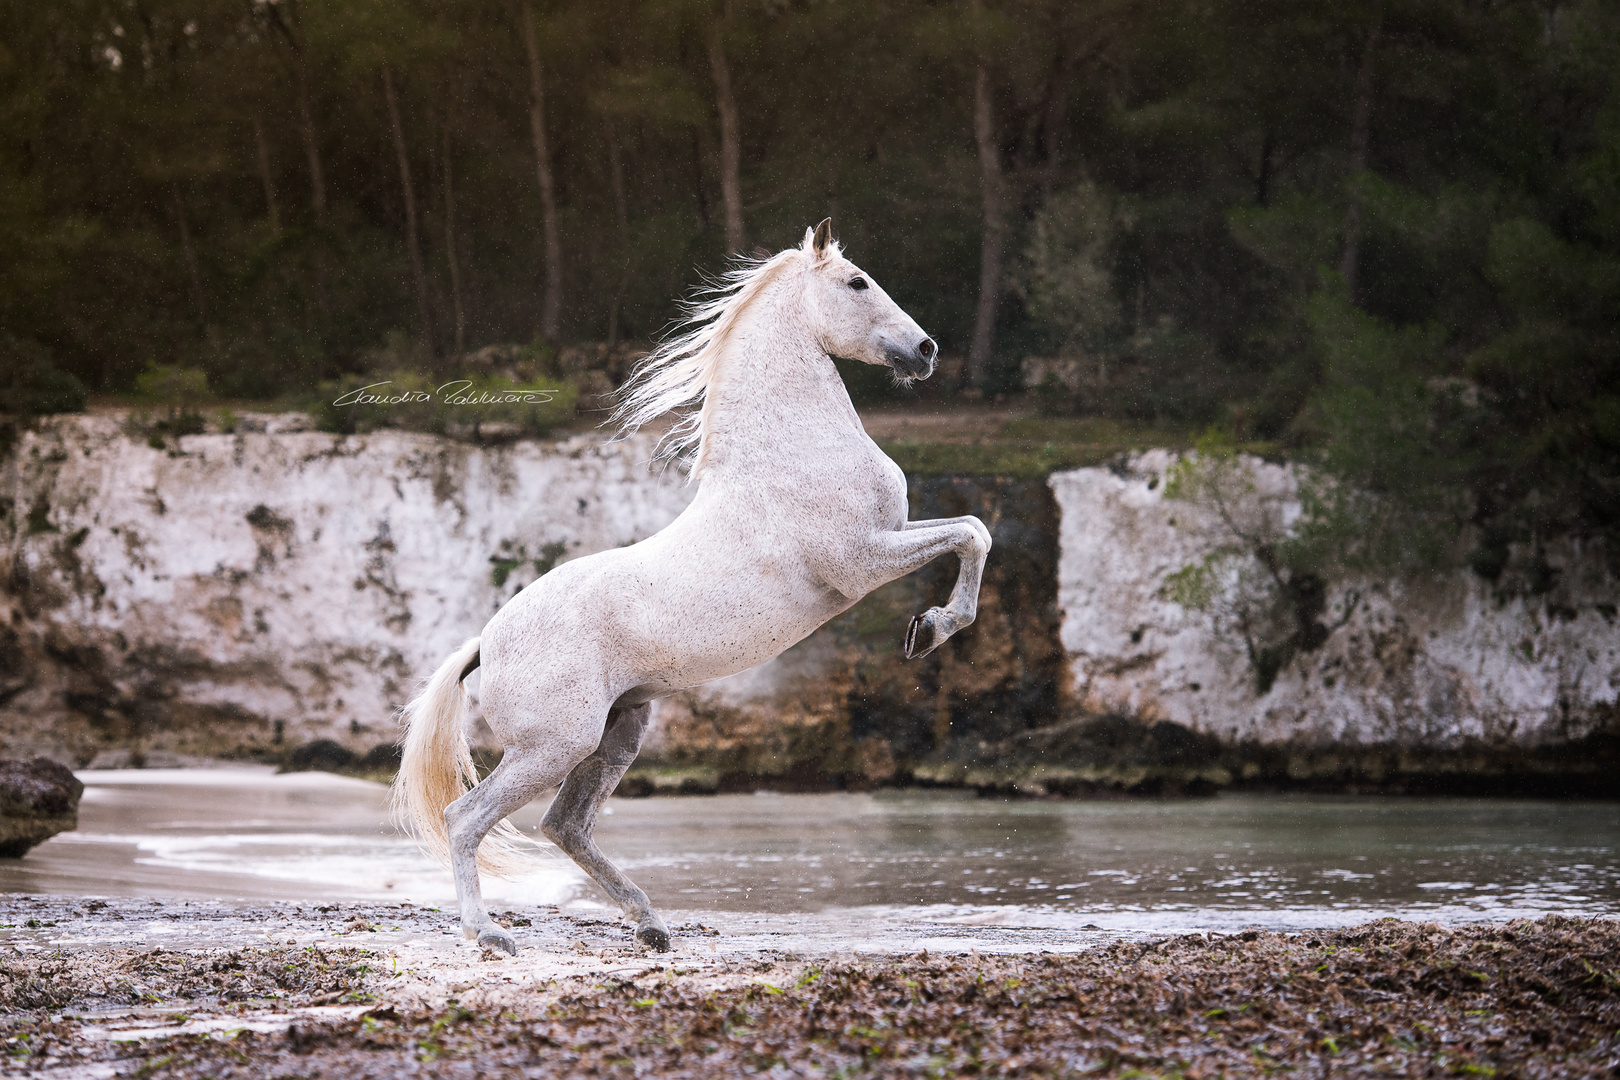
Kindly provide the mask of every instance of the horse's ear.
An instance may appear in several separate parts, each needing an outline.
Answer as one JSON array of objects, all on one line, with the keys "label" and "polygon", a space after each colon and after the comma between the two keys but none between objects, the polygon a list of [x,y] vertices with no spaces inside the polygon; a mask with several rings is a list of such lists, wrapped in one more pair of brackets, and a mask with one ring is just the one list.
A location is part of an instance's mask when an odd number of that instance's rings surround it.
[{"label": "horse's ear", "polygon": [[827,217],[814,230],[812,245],[813,250],[818,260],[825,258],[832,235],[831,217]]}]

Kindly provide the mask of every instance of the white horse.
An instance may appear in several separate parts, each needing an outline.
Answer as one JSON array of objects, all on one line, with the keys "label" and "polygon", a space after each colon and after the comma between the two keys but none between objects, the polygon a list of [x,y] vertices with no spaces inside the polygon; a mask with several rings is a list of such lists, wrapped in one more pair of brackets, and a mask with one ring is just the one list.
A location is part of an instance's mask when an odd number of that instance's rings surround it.
[{"label": "white horse", "polygon": [[[591,837],[596,814],[640,749],[653,699],[733,674],[775,657],[872,591],[948,552],[960,558],[960,572],[948,602],[911,619],[903,644],[906,657],[924,656],[973,620],[991,533],[975,516],[908,522],[905,475],[867,435],[830,356],[891,367],[900,380],[924,379],[933,372],[937,346],[832,240],[830,219],[806,233],[803,244],[733,272],[711,300],[695,308],[689,331],[650,354],[627,383],[614,418],[630,430],[674,408],[702,401],[671,434],[676,451],[695,450],[690,474],[700,482],[695,499],[673,523],[645,541],[562,564],[521,591],[442,664],[404,711],[403,763],[395,783],[396,807],[427,850],[453,869],[463,931],[482,945],[516,954],[515,940],[491,920],[481,897],[478,867],[501,873],[522,864],[518,833],[502,819],[561,783],[541,831],[595,879],[636,925],[636,940],[657,951],[669,948],[669,933],[644,892],[602,855]],[[462,681],[480,665],[482,715],[505,749],[499,766],[479,782],[464,738]]]}]

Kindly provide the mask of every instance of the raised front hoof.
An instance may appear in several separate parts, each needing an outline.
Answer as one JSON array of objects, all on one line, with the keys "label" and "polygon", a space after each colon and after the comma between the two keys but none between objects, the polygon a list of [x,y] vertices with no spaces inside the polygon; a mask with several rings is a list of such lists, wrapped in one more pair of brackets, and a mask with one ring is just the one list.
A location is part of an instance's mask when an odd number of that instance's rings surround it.
[{"label": "raised front hoof", "polygon": [[658,952],[668,952],[671,947],[671,937],[667,928],[658,916],[652,915],[639,923],[635,932],[635,939],[641,945],[651,951]]},{"label": "raised front hoof", "polygon": [[950,631],[944,626],[944,614],[939,608],[933,608],[918,616],[913,617],[908,627],[904,644],[904,656],[908,659],[923,657],[933,651],[949,637]]},{"label": "raised front hoof", "polygon": [[514,939],[504,931],[496,928],[489,928],[481,931],[477,936],[477,943],[480,948],[496,950],[511,956],[515,956],[517,952],[517,947]]}]

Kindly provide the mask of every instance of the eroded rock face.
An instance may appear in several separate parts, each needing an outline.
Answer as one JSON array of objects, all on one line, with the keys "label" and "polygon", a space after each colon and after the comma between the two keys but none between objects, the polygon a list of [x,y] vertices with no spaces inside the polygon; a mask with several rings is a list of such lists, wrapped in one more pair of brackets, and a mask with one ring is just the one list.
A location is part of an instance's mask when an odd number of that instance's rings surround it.
[{"label": "eroded rock face", "polygon": [[637,541],[674,519],[693,494],[677,471],[654,472],[647,438],[606,445],[596,434],[555,442],[480,447],[429,436],[390,432],[351,437],[300,431],[186,436],[159,450],[124,432],[119,416],[49,418],[20,439],[0,464],[0,741],[9,753],[42,753],[77,764],[163,761],[166,755],[281,757],[297,745],[332,738],[359,755],[396,738],[394,715],[417,679],[481,626],[506,598],[559,561]]},{"label": "eroded rock face", "polygon": [[[1361,583],[1348,620],[1345,587],[1316,596],[1326,633],[1291,653],[1263,685],[1242,645],[1212,619],[1167,597],[1166,579],[1220,542],[1213,522],[1194,505],[1163,497],[1171,454],[1155,452],[1042,480],[949,476],[910,478],[912,518],[979,514],[995,535],[976,622],[923,661],[904,661],[899,648],[908,617],[944,600],[957,570],[950,558],[885,587],[772,663],[656,705],[658,730],[629,786],[648,791],[944,783],[1020,793],[1198,791],[1233,783],[1400,789],[1411,777],[1471,777],[1515,791],[1513,777],[1588,778],[1619,774],[1616,701],[1620,675],[1619,589],[1601,550],[1550,545],[1541,585],[1463,572],[1423,583]],[[388,770],[397,708],[424,675],[520,588],[557,562],[644,538],[674,518],[694,494],[677,471],[654,471],[646,439],[606,445],[600,434],[487,448],[402,432],[343,438],[266,423],[246,434],[185,436],[161,450],[126,434],[117,416],[49,419],[0,462],[0,751],[84,764],[162,763],[168,755],[241,755],[298,766]],[[1295,488],[1287,469],[1252,461],[1254,491],[1287,516]]]},{"label": "eroded rock face", "polygon": [[36,845],[60,832],[74,830],[77,825],[77,810],[84,786],[68,768],[47,758],[37,757],[31,760],[0,759],[0,858],[19,858]]},{"label": "eroded rock face", "polygon": [[[1620,688],[1620,589],[1603,550],[1573,541],[1548,544],[1544,555],[1550,578],[1537,591],[1505,576],[1493,582],[1465,569],[1421,581],[1368,581],[1340,584],[1321,598],[1324,632],[1289,657],[1265,687],[1240,636],[1210,613],[1181,606],[1166,595],[1170,575],[1207,555],[1220,540],[1221,524],[1191,502],[1165,498],[1165,478],[1174,456],[1157,451],[1136,456],[1114,469],[1085,469],[1055,474],[1050,483],[1061,510],[1062,550],[1058,579],[1073,707],[1080,712],[1171,722],[1245,753],[1228,755],[1238,772],[1378,778],[1406,772],[1473,772],[1486,778],[1524,769],[1577,774],[1611,768]],[[1282,521],[1297,513],[1292,475],[1287,468],[1250,460],[1254,496],[1277,503]]]},{"label": "eroded rock face", "polygon": [[[1158,450],[1102,467],[1059,473],[1044,483],[981,477],[913,478],[913,517],[979,514],[995,533],[977,623],[920,664],[902,661],[895,646],[907,615],[943,599],[956,568],[949,559],[884,588],[777,661],[660,706],[664,728],[631,781],[640,790],[739,790],[764,781],[782,787],[926,782],[1029,795],[1206,793],[1229,785],[1294,789],[1610,795],[1620,790],[1620,627],[1615,620],[1620,591],[1603,552],[1569,543],[1548,547],[1551,587],[1534,591],[1507,575],[1490,582],[1465,569],[1420,582],[1348,582],[1307,595],[1309,631],[1263,675],[1240,635],[1215,612],[1181,605],[1165,587],[1173,575],[1232,542],[1217,515],[1193,502],[1165,498],[1165,480],[1175,455]],[[1282,528],[1298,516],[1296,483],[1290,469],[1250,459],[1245,489]]]}]

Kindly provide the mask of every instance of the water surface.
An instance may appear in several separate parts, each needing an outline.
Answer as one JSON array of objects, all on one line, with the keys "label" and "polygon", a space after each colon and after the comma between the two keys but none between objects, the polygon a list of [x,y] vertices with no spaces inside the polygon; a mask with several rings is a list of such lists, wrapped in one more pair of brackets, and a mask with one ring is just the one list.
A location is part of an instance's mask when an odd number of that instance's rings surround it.
[{"label": "water surface", "polygon": [[[883,792],[874,794],[754,795],[610,800],[596,833],[601,846],[667,909],[884,918],[901,913],[990,925],[1152,930],[1328,927],[1387,915],[1452,922],[1546,914],[1620,914],[1620,804],[1369,797],[1224,796],[1196,801],[1047,802],[980,799],[954,792]],[[387,823],[385,787],[317,772],[289,775],[243,769],[86,771],[79,831],[52,839],[21,860],[0,861],[0,890],[85,895],[263,899],[373,898],[438,904],[454,900],[449,877]],[[572,864],[555,855],[522,881],[485,883],[492,903],[593,907],[605,898]],[[521,828],[532,833],[544,808],[537,803],[516,816]]]}]

